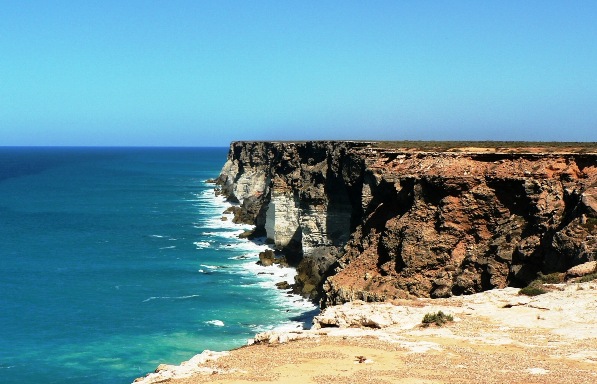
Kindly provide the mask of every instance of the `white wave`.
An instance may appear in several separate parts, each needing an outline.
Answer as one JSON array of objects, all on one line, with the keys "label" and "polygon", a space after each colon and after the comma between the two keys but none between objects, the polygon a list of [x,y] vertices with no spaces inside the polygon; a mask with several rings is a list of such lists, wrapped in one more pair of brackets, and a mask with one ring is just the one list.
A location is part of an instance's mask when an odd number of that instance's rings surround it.
[{"label": "white wave", "polygon": [[243,260],[252,259],[256,259],[255,255],[251,255],[250,254],[246,255],[243,255],[230,257],[227,259],[232,260]]},{"label": "white wave", "polygon": [[264,244],[256,244],[250,241],[242,239],[238,239],[238,242],[225,244],[220,248],[231,248],[237,252],[242,252],[246,256],[253,255],[256,259],[259,253],[264,251],[270,248]]},{"label": "white wave", "polygon": [[229,239],[239,239],[239,235],[245,231],[241,229],[236,229],[234,230],[230,230],[218,232],[218,236],[221,237]]},{"label": "white wave", "polygon": [[294,279],[297,274],[296,270],[290,267],[268,266],[267,267],[259,265],[254,262],[250,262],[243,264],[244,269],[251,272],[256,275],[261,276],[269,276],[269,278],[263,282],[267,286],[275,286],[275,283],[282,281],[286,281],[290,284],[294,283]]},{"label": "white wave", "polygon": [[[277,288],[276,284],[285,280],[289,284],[294,284],[297,271],[293,268],[288,267],[270,266],[265,267],[259,265],[254,262],[248,262],[241,264],[245,273],[250,275],[258,280],[257,285],[272,292],[272,298],[276,303],[281,312],[286,312],[291,316],[296,316],[315,310],[319,307],[309,300],[297,294],[290,293],[286,290],[281,290]],[[288,322],[290,329],[298,326],[302,327],[302,322]]]},{"label": "white wave", "polygon": [[251,241],[245,240],[244,240],[239,244],[237,246],[238,249],[249,250],[254,252],[257,251],[259,252],[267,250],[267,249],[271,249],[271,247],[265,244],[261,243],[256,243]]},{"label": "white wave", "polygon": [[221,327],[225,326],[224,322],[216,319],[217,320],[213,320],[205,321],[205,324],[207,324],[215,326]]},{"label": "white wave", "polygon": [[172,249],[177,247],[175,246],[167,246],[163,247],[158,248],[160,249]]},{"label": "white wave", "polygon": [[291,331],[299,329],[303,329],[303,323],[299,321],[286,321],[276,324],[266,324],[256,325],[254,324],[250,325],[251,330],[256,333],[259,333],[273,330],[284,331]]},{"label": "white wave", "polygon": [[153,234],[151,235],[150,236],[150,237],[157,238],[163,238],[166,236],[162,235]]},{"label": "white wave", "polygon": [[207,220],[202,224],[202,228],[215,229],[232,229],[239,230],[241,234],[244,231],[252,229],[253,227],[252,225],[244,224],[237,224],[233,222],[231,217],[227,220],[222,220],[221,216]]},{"label": "white wave", "polygon": [[238,239],[240,234],[244,232],[243,230],[224,230],[221,228],[219,228],[223,230],[219,231],[212,231],[202,232],[202,235],[205,236],[215,238],[237,239]]},{"label": "white wave", "polygon": [[196,203],[199,203],[195,205],[200,205],[204,208],[213,210],[214,214],[220,214],[233,204],[225,200],[227,199],[223,195],[216,196],[213,189],[207,189],[199,193],[194,194],[195,199],[189,200]]},{"label": "white wave", "polygon": [[[241,279],[248,279],[248,284],[239,286],[252,286],[256,284],[268,290],[271,294],[270,299],[274,301],[281,312],[287,314],[288,320],[282,323],[254,327],[265,330],[279,327],[290,329],[303,328],[303,322],[289,319],[294,318],[301,318],[318,308],[315,304],[299,295],[289,293],[285,290],[281,290],[276,287],[277,282],[285,281],[290,284],[294,284],[297,271],[293,268],[274,266],[264,267],[256,264],[259,253],[269,248],[265,243],[266,239],[262,238],[250,240],[237,237],[242,233],[255,227],[243,224],[236,224],[232,222],[233,214],[222,214],[231,205],[222,195],[216,197],[212,189],[202,191],[196,196],[203,208],[203,212],[213,211],[213,218],[193,224],[198,228],[203,230],[202,235],[210,239],[213,249],[228,250],[241,254],[228,257],[228,260],[239,260],[238,265],[231,261],[232,265],[223,270],[221,266],[202,264],[200,273],[210,273],[217,270],[229,274],[241,275]],[[229,239],[223,244],[219,244],[219,239]],[[227,217],[227,220],[222,220],[222,216]]]},{"label": "white wave", "polygon": [[196,247],[198,249],[204,249],[209,247],[212,245],[209,242],[205,241],[198,241],[193,243]]},{"label": "white wave", "polygon": [[166,299],[169,300],[177,300],[188,299],[198,297],[202,297],[199,295],[188,295],[184,296],[173,296],[175,297],[167,296],[152,296],[142,301],[144,302],[148,302],[154,300]]},{"label": "white wave", "polygon": [[229,266],[221,265],[210,265],[202,264],[199,266],[206,268],[210,270],[228,269],[230,269],[230,267]]},{"label": "white wave", "polygon": [[278,325],[274,328],[277,330],[283,330],[290,331],[294,330],[301,329],[303,328],[302,323],[294,321],[287,321],[289,322],[284,322],[280,325]]}]

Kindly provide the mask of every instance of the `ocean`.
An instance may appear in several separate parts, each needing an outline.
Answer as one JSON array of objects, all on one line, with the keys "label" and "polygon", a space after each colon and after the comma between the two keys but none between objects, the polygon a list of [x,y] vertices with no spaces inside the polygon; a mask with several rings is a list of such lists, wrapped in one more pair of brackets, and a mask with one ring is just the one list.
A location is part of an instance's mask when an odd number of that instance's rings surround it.
[{"label": "ocean", "polygon": [[230,205],[214,194],[214,185],[205,181],[217,177],[227,155],[227,148],[50,148],[0,147],[0,382],[5,383],[127,383],[155,369],[159,363],[177,364],[206,349],[220,351],[242,346],[256,333],[280,326],[296,328],[309,324],[316,307],[304,299],[275,288],[275,283],[285,280],[293,282],[295,271],[287,268],[257,266],[258,254],[266,245],[237,238],[247,228],[222,219],[222,212]]}]

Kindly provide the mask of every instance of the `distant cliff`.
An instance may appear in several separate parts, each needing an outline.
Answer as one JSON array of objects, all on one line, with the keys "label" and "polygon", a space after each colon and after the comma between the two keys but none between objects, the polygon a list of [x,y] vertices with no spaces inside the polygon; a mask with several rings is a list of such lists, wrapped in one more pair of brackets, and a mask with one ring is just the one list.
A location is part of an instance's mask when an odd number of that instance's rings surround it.
[{"label": "distant cliff", "polygon": [[321,298],[324,306],[357,299],[376,301],[412,296],[446,297],[513,285],[524,285],[541,273],[564,271],[570,267],[597,258],[597,154],[566,150],[521,149],[453,148],[440,150],[401,148],[383,143],[331,141],[327,142],[236,142],[231,144],[228,159],[217,181],[222,194],[240,206],[235,213],[237,221],[254,224],[257,234],[265,235],[299,271],[294,290],[308,296]]}]

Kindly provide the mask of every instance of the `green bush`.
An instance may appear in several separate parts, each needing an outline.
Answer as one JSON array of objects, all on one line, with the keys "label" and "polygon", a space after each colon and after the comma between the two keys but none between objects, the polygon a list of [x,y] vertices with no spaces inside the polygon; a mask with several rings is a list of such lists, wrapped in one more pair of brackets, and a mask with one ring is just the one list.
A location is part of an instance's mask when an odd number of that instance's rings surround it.
[{"label": "green bush", "polygon": [[597,271],[596,273],[592,273],[581,277],[574,281],[580,283],[589,282],[597,279]]},{"label": "green bush", "polygon": [[436,312],[438,313],[427,313],[424,317],[422,321],[423,326],[427,327],[431,324],[435,324],[438,326],[442,326],[448,322],[452,322],[453,320],[453,316],[451,315],[445,314],[441,311]]},{"label": "green bush", "polygon": [[530,283],[525,287],[519,290],[519,295],[534,296],[540,295],[549,292],[549,289],[543,284],[554,284],[563,283],[565,279],[565,273],[553,273],[545,275],[539,273],[537,278]]},{"label": "green bush", "polygon": [[565,278],[565,273],[559,273],[555,272],[557,273],[553,273],[545,275],[544,275],[540,273],[536,281],[547,284],[554,284],[563,283]]},{"label": "green bush", "polygon": [[519,290],[519,295],[534,296],[540,295],[548,292],[548,291],[544,285],[542,279],[544,276],[540,274],[538,278],[530,283],[527,287],[525,287]]},{"label": "green bush", "polygon": [[534,285],[532,286],[530,285],[521,289],[520,288],[519,294],[522,295],[531,296],[535,296],[547,293],[548,291],[540,285]]}]

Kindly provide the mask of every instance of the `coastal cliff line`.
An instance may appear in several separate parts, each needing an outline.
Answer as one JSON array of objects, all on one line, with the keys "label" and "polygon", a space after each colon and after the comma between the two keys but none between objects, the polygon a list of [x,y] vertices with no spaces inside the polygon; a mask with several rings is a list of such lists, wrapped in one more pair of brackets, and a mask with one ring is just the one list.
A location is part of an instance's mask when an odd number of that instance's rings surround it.
[{"label": "coastal cliff line", "polygon": [[416,148],[390,143],[339,141],[315,141],[311,142],[232,142],[226,162],[217,181],[219,193],[238,205],[234,210],[235,221],[255,225],[254,236],[266,236],[278,254],[298,269],[294,291],[318,300],[325,306],[357,300],[376,301],[413,297],[447,297],[509,286],[524,286],[542,273],[563,272],[576,265],[597,259],[597,154],[593,147],[574,150],[565,147],[549,148],[524,146],[519,148],[473,147]]}]

